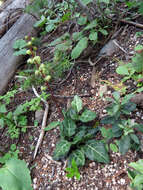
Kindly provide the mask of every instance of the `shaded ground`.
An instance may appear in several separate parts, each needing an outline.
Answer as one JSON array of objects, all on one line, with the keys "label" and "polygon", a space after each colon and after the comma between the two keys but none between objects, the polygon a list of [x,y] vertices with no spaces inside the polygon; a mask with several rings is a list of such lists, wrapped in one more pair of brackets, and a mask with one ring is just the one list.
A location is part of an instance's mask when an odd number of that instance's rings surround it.
[{"label": "shaded ground", "polygon": [[[32,172],[33,186],[35,190],[96,190],[123,190],[128,189],[129,180],[127,176],[126,169],[129,163],[143,157],[135,152],[130,151],[124,156],[122,156],[118,153],[111,153],[110,156],[111,161],[108,165],[92,162],[87,160],[86,165],[80,169],[81,177],[80,181],[73,179],[67,179],[64,169],[66,168],[65,162],[56,163],[49,159],[48,155],[52,155],[54,149],[57,141],[59,138],[59,132],[58,128],[50,131],[45,134],[44,139],[37,156],[31,166],[33,166]],[[80,95],[89,94],[89,97],[83,97],[82,99],[85,105],[98,113],[99,119],[105,115],[106,113],[105,107],[107,103],[105,100],[106,97],[110,97],[112,92],[114,90],[110,85],[102,99],[99,95],[99,89],[103,82],[103,80],[108,80],[113,84],[120,83],[120,77],[116,74],[115,70],[118,64],[118,60],[129,61],[134,52],[133,51],[134,47],[143,40],[142,36],[138,38],[136,36],[136,31],[142,31],[132,26],[123,26],[121,31],[117,37],[118,43],[127,53],[123,52],[121,49],[112,57],[102,59],[98,64],[95,81],[95,88],[92,88],[90,84],[91,82],[92,66],[89,65],[86,59],[83,62],[78,60],[77,67],[73,68],[70,76],[64,83],[59,86],[53,86],[54,95],[55,94],[63,96],[69,96],[77,94]],[[22,134],[18,140],[18,145],[20,152],[20,157],[24,159],[28,162],[31,161],[33,153],[33,149],[38,139],[40,128],[31,128],[26,134]],[[60,116],[54,103],[51,101],[48,123],[57,120],[61,120]],[[15,106],[33,97],[33,93],[30,91],[18,94],[15,98]],[[137,109],[130,117],[143,124],[143,110]],[[6,138],[4,131],[0,131],[1,136],[0,138],[2,143],[1,145],[13,143],[7,136]],[[67,108],[67,103],[70,98],[57,98],[62,108]],[[128,83],[128,92],[132,91],[135,87],[131,80]],[[34,114],[29,115],[31,122],[34,121]],[[92,61],[96,61],[96,56],[91,53]],[[9,86],[13,86],[12,82]]]}]

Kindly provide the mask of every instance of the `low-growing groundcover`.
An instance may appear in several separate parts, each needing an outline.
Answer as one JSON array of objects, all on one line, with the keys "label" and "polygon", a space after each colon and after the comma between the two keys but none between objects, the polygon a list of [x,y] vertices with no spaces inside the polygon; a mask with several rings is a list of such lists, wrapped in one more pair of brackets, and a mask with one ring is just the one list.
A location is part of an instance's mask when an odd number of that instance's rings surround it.
[{"label": "low-growing groundcover", "polygon": [[68,164],[70,167],[72,160],[75,160],[77,166],[83,166],[85,163],[85,157],[89,158],[91,160],[104,163],[109,163],[109,157],[104,143],[99,141],[95,140],[96,133],[99,131],[99,127],[94,128],[90,126],[85,125],[96,118],[96,113],[87,109],[83,109],[82,106],[82,100],[77,96],[75,96],[74,99],[71,104],[71,108],[70,108],[65,112],[64,113],[64,120],[61,122],[60,127],[60,140],[57,144],[53,154],[53,159],[55,160],[59,160],[68,157]]},{"label": "low-growing groundcover", "polygon": [[[61,123],[57,123],[60,128],[60,141],[56,145],[53,155],[53,160],[57,160],[68,159],[68,165],[71,169],[68,168],[67,172],[71,172],[71,174],[68,174],[68,177],[74,177],[74,173],[78,180],[79,178],[78,171],[76,167],[84,166],[86,158],[90,160],[107,164],[110,162],[109,153],[109,146],[112,151],[119,152],[123,155],[130,149],[136,150],[140,150],[140,141],[138,137],[135,133],[135,129],[139,131],[143,131],[141,129],[143,125],[138,124],[133,122],[129,119],[125,121],[125,116],[130,114],[136,107],[135,103],[130,102],[132,95],[128,95],[121,99],[119,92],[113,92],[113,99],[108,99],[112,102],[107,108],[107,116],[101,120],[101,125],[94,125],[94,128],[89,122],[96,119],[96,113],[85,108],[83,108],[82,101],[78,96],[75,96],[73,101],[71,103],[71,107],[67,111],[63,111],[64,119]],[[102,140],[96,140],[96,136],[101,130]],[[111,128],[107,129],[106,128],[106,124],[111,125]],[[73,172],[75,167],[75,173]],[[105,126],[102,126],[103,123]],[[112,143],[115,142],[115,144]]]}]

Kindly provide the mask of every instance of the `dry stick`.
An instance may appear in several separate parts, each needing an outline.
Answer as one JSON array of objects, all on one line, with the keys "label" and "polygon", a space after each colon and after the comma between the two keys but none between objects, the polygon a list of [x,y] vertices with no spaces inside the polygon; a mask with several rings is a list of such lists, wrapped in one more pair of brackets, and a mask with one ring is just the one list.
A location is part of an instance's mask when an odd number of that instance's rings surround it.
[{"label": "dry stick", "polygon": [[126,54],[128,54],[127,51],[126,51],[114,40],[113,39],[113,43]]},{"label": "dry stick", "polygon": [[35,88],[34,87],[33,85],[32,87],[33,91],[35,95],[39,98],[40,97],[41,99],[41,100],[45,105],[45,110],[43,118],[41,130],[38,141],[35,148],[33,159],[35,159],[36,156],[39,148],[42,142],[44,135],[45,131],[44,130],[46,126],[47,116],[48,116],[49,106],[48,102],[47,102],[42,98],[41,98]]},{"label": "dry stick", "polygon": [[51,161],[56,164],[61,165],[61,162],[56,161],[52,159],[52,157],[47,154],[45,154],[45,158]]},{"label": "dry stick", "polygon": [[135,22],[129,21],[123,19],[119,21],[125,23],[130,24],[143,29],[143,25]]},{"label": "dry stick", "polygon": [[[54,97],[59,98],[66,98],[67,99],[74,98],[75,95],[67,96],[58,95],[54,95]],[[77,95],[80,97],[89,97],[93,95],[91,94],[85,94],[81,95]]]}]

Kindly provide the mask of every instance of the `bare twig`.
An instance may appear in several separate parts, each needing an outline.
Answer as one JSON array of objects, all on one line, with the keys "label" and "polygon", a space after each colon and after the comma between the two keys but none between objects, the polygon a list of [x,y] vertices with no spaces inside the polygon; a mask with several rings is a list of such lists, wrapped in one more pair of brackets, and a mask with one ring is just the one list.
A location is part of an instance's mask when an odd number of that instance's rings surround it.
[{"label": "bare twig", "polygon": [[102,55],[101,57],[97,57],[99,58],[94,62],[93,63],[89,57],[88,61],[90,65],[91,66],[95,66],[103,57]]},{"label": "bare twig", "polygon": [[[54,95],[54,97],[59,98],[64,98],[69,99],[70,98],[74,98],[75,95],[67,96],[58,95]],[[89,97],[93,95],[90,94],[85,94],[81,95],[77,95],[80,97]]]},{"label": "bare twig", "polygon": [[134,22],[125,20],[123,19],[121,19],[120,22],[121,22],[133,25],[139,28],[142,28],[143,30],[143,25],[139,23]]},{"label": "bare twig", "polygon": [[44,135],[45,131],[44,130],[46,126],[47,116],[48,116],[49,106],[48,102],[47,102],[42,98],[40,96],[34,87],[33,85],[32,87],[33,91],[36,96],[41,98],[41,100],[45,105],[45,110],[43,118],[41,130],[39,138],[36,145],[33,157],[34,160],[36,156],[39,148],[42,142]]},{"label": "bare twig", "polygon": [[52,162],[56,164],[61,165],[61,162],[58,162],[52,159],[52,157],[47,154],[45,154],[45,158],[52,161]]},{"label": "bare twig", "polygon": [[45,110],[43,118],[41,130],[39,138],[35,148],[33,159],[35,159],[36,156],[39,148],[42,142],[44,135],[45,131],[44,130],[46,126],[47,116],[48,116],[49,106],[48,107],[46,103],[45,108]]},{"label": "bare twig", "polygon": [[32,86],[32,89],[36,97],[40,98],[43,103],[48,106],[49,106],[48,102],[42,98],[40,96],[36,90],[34,86]]},{"label": "bare twig", "polygon": [[116,40],[113,40],[113,43],[126,54],[128,54],[127,51],[126,51],[118,44]]}]

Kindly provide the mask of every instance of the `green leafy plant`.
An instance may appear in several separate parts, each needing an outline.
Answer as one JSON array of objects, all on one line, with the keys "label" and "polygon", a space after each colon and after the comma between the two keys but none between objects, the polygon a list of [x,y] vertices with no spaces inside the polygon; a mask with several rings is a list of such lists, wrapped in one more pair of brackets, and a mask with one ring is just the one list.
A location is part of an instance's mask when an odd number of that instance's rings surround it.
[{"label": "green leafy plant", "polygon": [[15,144],[11,144],[10,149],[10,150],[1,157],[0,158],[0,162],[1,164],[5,164],[7,160],[11,159],[12,158],[18,159],[18,156],[19,150],[16,149],[16,145]]},{"label": "green leafy plant", "polygon": [[85,108],[83,110],[82,101],[78,96],[75,96],[74,99],[71,104],[71,108],[70,108],[65,112],[64,110],[64,120],[61,122],[60,127],[60,134],[61,138],[59,142],[57,144],[53,154],[53,159],[55,160],[59,160],[64,158],[68,158],[68,163],[70,167],[73,159],[75,160],[77,166],[83,166],[85,163],[85,157],[89,158],[91,160],[104,163],[109,163],[109,157],[105,147],[105,143],[95,140],[95,134],[99,131],[98,127],[94,128],[87,125],[88,123],[96,118],[96,113]]},{"label": "green leafy plant", "polygon": [[39,96],[39,98],[34,98],[30,101],[27,101],[23,104],[17,106],[15,110],[9,112],[7,108],[10,102],[11,98],[13,98],[16,92],[16,90],[15,90],[11,92],[10,91],[6,94],[4,96],[0,96],[0,126],[1,128],[6,127],[9,129],[7,131],[8,133],[12,139],[20,137],[19,136],[20,132],[24,132],[25,134],[27,127],[26,129],[27,123],[27,116],[24,114],[27,113],[29,111],[34,111],[40,108],[41,108],[40,105],[41,100]]},{"label": "green leafy plant", "polygon": [[124,83],[127,80],[132,79],[138,83],[137,86],[138,87],[139,87],[137,91],[141,92],[142,91],[143,81],[142,83],[143,75],[142,76],[143,68],[143,46],[141,45],[139,45],[135,47],[136,54],[133,56],[132,61],[132,62],[127,64],[123,64],[117,67],[116,72],[119,74],[124,76],[122,80]]},{"label": "green leafy plant", "polygon": [[71,167],[66,168],[65,170],[68,172],[66,176],[69,178],[71,178],[75,176],[77,180],[80,180],[80,174],[77,166],[75,160],[74,162],[74,158],[71,163]]},{"label": "green leafy plant", "polygon": [[132,102],[130,102],[130,100],[133,96],[133,94],[131,94],[124,96],[121,100],[119,92],[114,92],[113,95],[113,100],[112,98],[108,98],[107,100],[112,103],[106,108],[108,114],[101,120],[102,125],[103,124],[111,124],[112,126],[112,131],[115,137],[119,137],[121,136],[123,132],[121,128],[118,126],[120,125],[122,120],[124,116],[124,115],[128,115],[133,111],[136,109],[136,105]]},{"label": "green leafy plant", "polygon": [[[109,142],[110,144],[110,139],[112,139],[115,137],[121,137],[121,139],[116,141],[117,146],[118,144],[119,151],[121,154],[125,154],[130,148],[138,151],[140,148],[140,142],[138,136],[135,134],[137,130],[141,132],[142,132],[142,127],[143,125],[135,123],[134,121],[130,119],[126,119],[126,115],[128,115],[133,111],[135,110],[136,106],[134,103],[130,102],[130,100],[133,95],[131,94],[124,96],[121,100],[119,92],[114,92],[113,95],[113,99],[109,98],[108,100],[111,102],[112,102],[106,109],[108,114],[101,120],[101,123],[106,125],[109,124],[113,127],[108,129],[107,129],[103,127],[101,128],[100,128],[102,136],[104,137],[104,141],[107,143]],[[114,147],[116,150],[116,145]],[[110,147],[111,149],[111,144]],[[113,149],[113,144],[112,147]]]},{"label": "green leafy plant", "polygon": [[4,190],[32,190],[32,188],[31,184],[32,184],[29,170],[28,169],[25,162],[22,160],[20,160],[12,158],[8,160],[7,160],[2,168],[0,168],[0,187]]},{"label": "green leafy plant", "polygon": [[135,170],[128,169],[128,176],[131,180],[131,181],[130,185],[133,190],[142,190],[143,188],[143,160],[141,159],[136,162],[132,162],[128,165],[134,169]]},{"label": "green leafy plant", "polygon": [[26,50],[27,52],[26,46],[27,48],[27,42],[25,40],[21,39],[17,40],[16,40],[13,45],[14,51],[15,49],[14,55],[17,56],[22,55],[26,55]]}]

